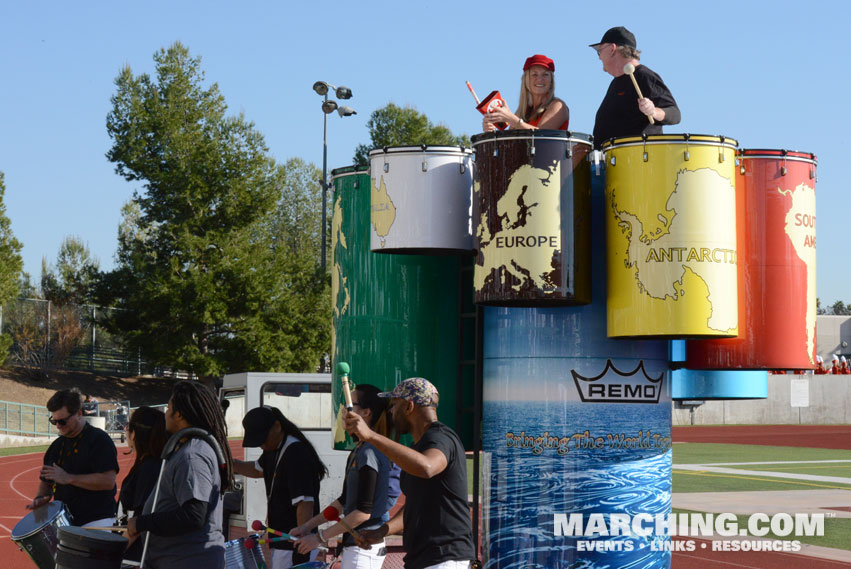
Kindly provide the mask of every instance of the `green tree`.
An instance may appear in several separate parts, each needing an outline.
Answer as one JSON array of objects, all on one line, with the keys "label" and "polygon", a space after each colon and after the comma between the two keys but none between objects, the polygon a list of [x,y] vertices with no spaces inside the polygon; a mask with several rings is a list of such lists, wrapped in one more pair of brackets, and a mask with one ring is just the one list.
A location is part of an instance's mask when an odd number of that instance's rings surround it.
[{"label": "green tree", "polygon": [[327,289],[315,258],[308,255],[279,255],[272,236],[286,172],[270,158],[262,135],[242,116],[226,116],[227,106],[215,83],[206,87],[199,57],[193,57],[185,46],[178,43],[155,54],[156,76],[134,75],[128,66],[119,73],[106,128],[114,144],[106,155],[126,180],[143,182],[143,189],[123,208],[124,218],[119,231],[118,267],[101,282],[100,296],[127,310],[115,311],[114,328],[123,332],[127,344],[156,364],[190,370],[204,379],[235,371],[313,371],[327,346],[329,333],[327,320],[321,321],[322,312],[328,312]]},{"label": "green tree", "polygon": [[373,112],[367,124],[370,135],[370,145],[361,144],[357,146],[354,157],[354,163],[359,166],[369,166],[368,152],[374,148],[394,146],[427,144],[432,145],[469,146],[470,142],[466,135],[455,136],[449,128],[441,124],[434,125],[425,114],[418,112],[414,107],[400,107],[391,102],[384,107]]},{"label": "green tree", "polygon": [[[6,216],[5,197],[5,174],[0,171],[0,307],[16,297],[20,294],[23,262],[20,252],[23,245],[15,238],[11,228],[11,220]],[[12,344],[12,338],[7,334],[0,334],[0,363],[5,359]]]},{"label": "green tree", "polygon": [[60,245],[55,268],[50,266],[46,259],[42,258],[42,266],[41,287],[44,298],[61,305],[69,303],[84,304],[91,302],[93,287],[99,271],[99,260],[93,257],[87,244],[81,238],[74,236],[66,236]]}]

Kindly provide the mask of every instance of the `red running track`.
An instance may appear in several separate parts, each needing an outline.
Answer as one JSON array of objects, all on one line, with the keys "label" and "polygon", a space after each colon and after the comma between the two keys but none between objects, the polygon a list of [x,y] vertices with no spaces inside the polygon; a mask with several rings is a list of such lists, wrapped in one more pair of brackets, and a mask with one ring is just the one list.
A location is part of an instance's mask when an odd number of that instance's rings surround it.
[{"label": "red running track", "polygon": [[[0,557],[3,569],[32,569],[36,567],[30,559],[10,538],[11,530],[29,512],[24,508],[32,499],[38,489],[38,473],[42,464],[43,452],[0,458],[0,528]],[[131,466],[135,455],[123,455],[127,448],[119,445],[118,450],[119,473],[118,478],[121,482]],[[244,456],[240,440],[232,440],[230,444],[232,453],[239,458]]]},{"label": "red running track", "polygon": [[851,449],[851,425],[758,425],[754,426],[673,426],[673,441],[678,442],[744,444],[835,449]]}]

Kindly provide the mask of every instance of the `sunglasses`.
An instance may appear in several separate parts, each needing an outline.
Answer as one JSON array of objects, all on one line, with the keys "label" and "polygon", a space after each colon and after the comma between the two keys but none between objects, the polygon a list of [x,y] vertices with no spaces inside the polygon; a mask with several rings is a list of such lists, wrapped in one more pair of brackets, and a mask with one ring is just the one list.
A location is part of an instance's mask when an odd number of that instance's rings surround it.
[{"label": "sunglasses", "polygon": [[56,420],[52,418],[52,416],[47,417],[50,424],[56,426],[56,425],[61,426],[66,426],[67,422],[71,419],[73,415],[70,415],[66,417],[65,418]]}]

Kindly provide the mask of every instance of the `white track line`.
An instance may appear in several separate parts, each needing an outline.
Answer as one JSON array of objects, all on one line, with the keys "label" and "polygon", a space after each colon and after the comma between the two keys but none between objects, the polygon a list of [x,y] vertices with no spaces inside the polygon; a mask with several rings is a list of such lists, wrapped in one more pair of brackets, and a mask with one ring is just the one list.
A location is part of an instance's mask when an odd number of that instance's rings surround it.
[{"label": "white track line", "polygon": [[42,465],[37,466],[20,472],[10,480],[9,485],[12,491],[13,491],[26,500],[31,501],[32,497],[24,494],[16,489],[14,485],[16,480],[21,476],[34,470],[39,470]]},{"label": "white track line", "polygon": [[846,484],[851,484],[851,478],[828,476],[811,475],[794,473],[788,473],[772,471],[758,471],[744,470],[703,465],[677,465],[673,467],[674,471],[681,470],[718,473],[727,474],[732,474],[746,476],[756,476],[800,480]]}]

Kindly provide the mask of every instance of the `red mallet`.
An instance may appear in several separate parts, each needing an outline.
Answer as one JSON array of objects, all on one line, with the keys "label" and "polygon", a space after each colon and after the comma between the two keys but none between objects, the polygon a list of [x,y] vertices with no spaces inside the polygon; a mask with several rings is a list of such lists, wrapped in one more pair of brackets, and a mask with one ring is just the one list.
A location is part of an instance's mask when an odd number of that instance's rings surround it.
[{"label": "red mallet", "polygon": [[340,518],[339,512],[333,506],[329,506],[324,509],[322,513],[324,518],[328,521],[335,521],[342,525],[344,529],[354,537],[360,541],[361,537],[358,531],[352,528]]},{"label": "red mallet", "polygon": [[288,534],[268,527],[263,524],[258,520],[255,520],[252,524],[252,529],[255,531],[266,532],[274,535],[279,536],[285,539],[294,539]]}]

